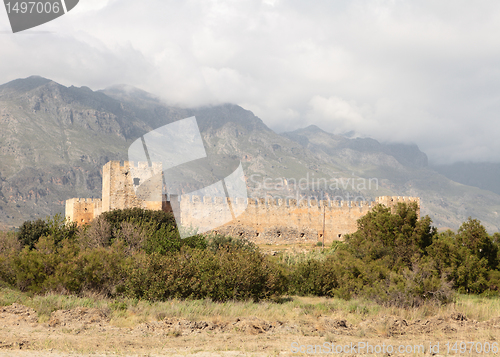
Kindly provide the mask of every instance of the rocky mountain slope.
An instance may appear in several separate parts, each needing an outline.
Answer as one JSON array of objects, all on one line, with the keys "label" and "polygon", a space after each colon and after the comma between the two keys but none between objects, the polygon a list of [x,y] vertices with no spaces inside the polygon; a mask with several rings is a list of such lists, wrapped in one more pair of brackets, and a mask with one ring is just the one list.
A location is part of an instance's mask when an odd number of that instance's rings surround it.
[{"label": "rocky mountain slope", "polygon": [[442,174],[452,180],[467,185],[477,187],[500,194],[500,163],[488,162],[473,163],[471,162],[457,162],[449,165],[432,165],[432,168],[436,171]]},{"label": "rocky mountain slope", "polygon": [[30,77],[13,81],[0,86],[0,220],[4,226],[18,226],[25,220],[63,212],[65,199],[76,197],[101,197],[101,168],[108,160],[126,160],[129,145],[149,131],[180,119],[196,116],[208,154],[214,165],[185,171],[185,176],[195,181],[210,183],[214,178],[227,176],[241,160],[244,166],[250,195],[262,196],[268,193],[283,197],[296,197],[304,194],[351,199],[355,197],[369,200],[381,195],[409,195],[422,197],[422,213],[431,215],[436,225],[455,228],[470,215],[481,219],[490,231],[499,231],[497,213],[500,209],[500,196],[492,192],[456,183],[428,167],[427,158],[415,145],[383,144],[368,138],[353,139],[327,133],[315,126],[279,135],[268,128],[260,119],[241,107],[229,104],[199,108],[176,108],[165,105],[149,93],[125,86],[115,86],[102,91],[93,91],[85,87],[66,87],[41,77]]}]

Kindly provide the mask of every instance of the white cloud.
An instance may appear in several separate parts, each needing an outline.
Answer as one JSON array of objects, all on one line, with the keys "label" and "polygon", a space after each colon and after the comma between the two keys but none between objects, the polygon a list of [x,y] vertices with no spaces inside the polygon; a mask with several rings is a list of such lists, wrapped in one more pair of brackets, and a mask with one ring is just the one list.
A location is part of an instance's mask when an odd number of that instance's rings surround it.
[{"label": "white cloud", "polygon": [[10,34],[6,15],[0,11],[0,55],[2,60],[0,83],[38,73],[67,85],[85,85],[97,89],[116,83],[127,83],[155,93],[173,104],[188,105],[233,102],[252,110],[275,130],[291,130],[314,123],[328,130],[355,131],[377,139],[415,142],[435,160],[456,160],[462,158],[500,161],[498,114],[500,107],[500,2],[489,0],[457,4],[456,1],[364,0],[339,1],[317,0],[307,2],[296,0],[229,1],[215,0],[151,0],[146,3],[129,0],[82,0],[76,8],[63,17],[25,33]]},{"label": "white cloud", "polygon": [[358,107],[354,101],[349,102],[341,98],[334,96],[327,98],[319,96],[314,96],[309,103],[311,107],[311,112],[308,114],[309,124],[317,124],[327,128],[324,129],[334,130],[337,134],[351,130],[370,132],[371,123],[367,117],[367,109],[364,114],[362,109]]}]

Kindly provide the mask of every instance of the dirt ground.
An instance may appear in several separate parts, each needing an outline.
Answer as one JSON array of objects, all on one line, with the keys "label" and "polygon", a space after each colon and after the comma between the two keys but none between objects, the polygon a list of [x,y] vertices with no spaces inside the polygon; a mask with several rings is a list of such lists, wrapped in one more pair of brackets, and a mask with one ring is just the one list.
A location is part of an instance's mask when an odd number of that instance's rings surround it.
[{"label": "dirt ground", "polygon": [[[231,321],[196,321],[166,317],[159,321],[151,321],[124,327],[113,323],[105,310],[89,308],[77,308],[70,310],[59,310],[52,313],[48,321],[39,321],[35,310],[19,304],[0,307],[0,356],[122,356],[264,356],[331,355],[324,347],[352,345],[359,348],[341,350],[343,356],[374,355],[386,356],[451,355],[471,355],[468,351],[462,354],[458,349],[447,351],[446,342],[451,349],[455,341],[471,341],[483,349],[500,340],[500,316],[492,317],[489,321],[479,322],[468,319],[460,313],[423,320],[408,321],[391,316],[368,318],[353,326],[338,316],[317,316],[311,321],[267,321],[255,318],[235,319]],[[398,353],[399,346],[409,346],[424,345],[424,352]],[[381,350],[360,350],[359,343],[387,348],[386,353]],[[500,355],[491,351],[474,355]],[[393,346],[393,353],[389,353],[388,345]],[[439,352],[435,347],[440,342]],[[434,347],[434,351],[430,351],[430,345]]]}]

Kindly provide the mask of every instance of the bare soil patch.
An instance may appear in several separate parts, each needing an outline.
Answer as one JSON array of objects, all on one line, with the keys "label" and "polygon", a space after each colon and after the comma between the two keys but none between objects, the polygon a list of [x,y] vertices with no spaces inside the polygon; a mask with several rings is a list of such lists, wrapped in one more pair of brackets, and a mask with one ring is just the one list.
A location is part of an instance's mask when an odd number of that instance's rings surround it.
[{"label": "bare soil patch", "polygon": [[[353,323],[349,321],[349,316],[342,316],[337,312],[306,317],[298,320],[267,320],[256,317],[196,319],[162,316],[158,320],[135,323],[124,327],[123,321],[113,320],[109,309],[101,309],[80,307],[52,312],[47,322],[39,319],[35,310],[20,304],[0,307],[0,356],[75,356],[86,355],[171,356],[251,356],[293,355],[291,348],[292,341],[302,345],[321,345],[325,342],[340,344],[357,343],[362,340],[372,344],[422,344],[427,347],[431,343],[454,341],[496,342],[500,337],[500,316],[495,316],[486,321],[476,321],[459,312],[454,312],[446,316],[439,316],[422,319],[407,320],[398,316],[370,316]],[[405,355],[432,355],[427,352],[423,354],[400,354]],[[133,312],[124,312],[132,318]],[[359,353],[350,356],[366,355]]]}]

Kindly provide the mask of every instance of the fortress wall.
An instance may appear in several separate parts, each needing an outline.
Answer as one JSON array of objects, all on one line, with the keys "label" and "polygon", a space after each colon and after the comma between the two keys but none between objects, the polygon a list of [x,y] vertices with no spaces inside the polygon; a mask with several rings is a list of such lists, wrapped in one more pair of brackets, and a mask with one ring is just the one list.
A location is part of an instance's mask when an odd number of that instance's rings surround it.
[{"label": "fortress wall", "polygon": [[331,201],[332,205],[331,207],[325,207],[325,241],[343,240],[344,234],[352,233],[357,230],[357,220],[367,214],[373,207],[373,203],[367,202],[351,202],[341,201],[343,202],[335,201]]},{"label": "fortress wall", "polygon": [[[236,199],[234,202],[220,197],[215,198],[183,195],[180,202],[182,224],[206,230],[216,226],[215,232],[242,236],[255,241],[270,241],[284,239],[292,241],[314,241],[321,240],[323,235],[323,219],[325,223],[325,241],[341,240],[345,234],[355,232],[357,228],[357,220],[366,214],[372,207],[371,203],[361,202],[350,202],[305,200],[298,202],[294,200],[285,201],[281,199],[263,198]],[[244,212],[233,219],[229,206],[236,212]]]},{"label": "fortress wall", "polygon": [[196,228],[204,230],[219,226],[233,219],[227,199],[220,197],[205,197],[186,195],[182,195],[180,199],[181,221],[183,226]]},{"label": "fortress wall", "polygon": [[133,163],[126,161],[122,164],[118,161],[110,161],[103,168],[103,178],[102,201],[98,199],[71,199],[66,201],[66,215],[69,220],[82,224],[90,221],[103,212],[112,210],[138,207],[153,210],[162,210],[180,213],[183,226],[209,230],[217,227],[214,232],[244,237],[256,242],[269,243],[315,242],[323,239],[323,221],[324,225],[325,241],[343,240],[345,234],[355,232],[357,228],[357,220],[365,215],[378,203],[394,209],[399,202],[416,202],[420,208],[420,200],[416,197],[386,196],[378,197],[375,202],[319,201],[315,199],[289,200],[266,198],[239,198],[232,200],[225,197],[171,196],[168,202],[162,200],[162,165],[157,163],[150,166],[146,163]]},{"label": "fortress wall", "polygon": [[94,199],[94,219],[99,216],[102,212],[102,199]]},{"label": "fortress wall", "polygon": [[101,206],[101,199],[81,198],[73,198],[66,201],[65,215],[68,221],[75,222],[79,225],[81,225],[89,222],[96,217],[95,216],[96,208],[98,211]]},{"label": "fortress wall", "polygon": [[110,203],[111,193],[111,166],[113,165],[114,161],[110,161],[103,166],[102,179],[102,202],[101,211],[103,212],[110,211],[111,201]]}]

